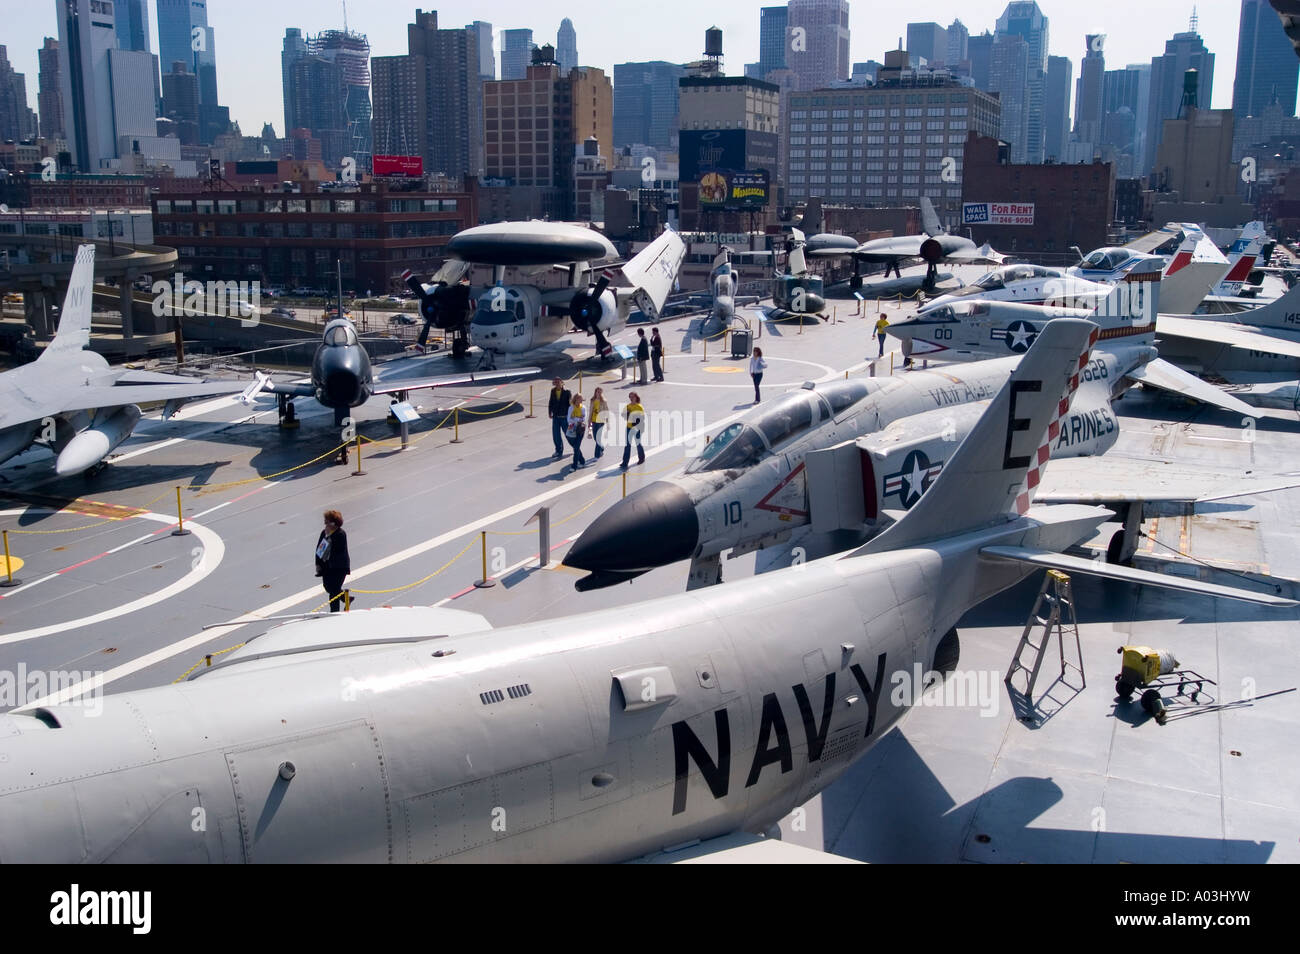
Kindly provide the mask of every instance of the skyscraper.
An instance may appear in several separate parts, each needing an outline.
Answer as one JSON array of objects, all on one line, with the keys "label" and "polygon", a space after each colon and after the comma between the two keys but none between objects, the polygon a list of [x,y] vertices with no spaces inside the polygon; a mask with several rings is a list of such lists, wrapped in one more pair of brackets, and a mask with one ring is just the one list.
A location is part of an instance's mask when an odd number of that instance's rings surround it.
[{"label": "skyscraper", "polygon": [[1085,38],[1085,54],[1081,64],[1081,71],[1076,92],[1074,135],[1076,141],[1095,144],[1100,143],[1103,118],[1103,83],[1105,71],[1105,64],[1103,48],[1104,36],[1088,34]]},{"label": "skyscraper", "polygon": [[38,52],[39,71],[38,76],[39,89],[38,100],[40,135],[45,138],[63,138],[67,137],[64,115],[64,106],[60,81],[60,61],[58,40],[45,36],[43,46]]},{"label": "skyscraper", "polygon": [[1044,157],[1044,98],[1049,40],[1049,24],[1035,0],[1018,0],[1009,4],[997,21],[995,35],[997,41],[1011,37],[1020,37],[1027,43],[1027,54],[1024,94],[1025,100],[1025,127],[1022,162],[1041,163]]},{"label": "skyscraper", "polygon": [[1208,110],[1212,100],[1212,87],[1214,71],[1214,54],[1209,52],[1199,34],[1190,30],[1179,33],[1165,43],[1165,53],[1151,60],[1150,89],[1146,122],[1146,141],[1143,147],[1140,172],[1149,172],[1162,139],[1164,120],[1178,117],[1183,95],[1184,74],[1189,69],[1196,69],[1199,75],[1197,107]]},{"label": "skyscraper", "polygon": [[917,65],[918,57],[924,59],[928,65],[933,66],[947,62],[948,48],[947,30],[935,22],[915,22],[906,24],[906,49],[913,65]]},{"label": "skyscraper", "polygon": [[556,61],[559,66],[562,75],[579,65],[576,37],[576,31],[570,18],[564,18],[561,22],[557,35],[556,54]]},{"label": "skyscraper", "polygon": [[531,51],[533,47],[532,29],[513,29],[503,31],[503,44],[501,54],[501,80],[516,80],[526,78],[526,72],[531,60]]},{"label": "skyscraper", "polygon": [[8,59],[6,47],[0,44],[0,140],[9,139],[16,141],[34,138],[37,132],[37,119],[35,113],[27,105],[25,74],[14,72]]},{"label": "skyscraper", "polygon": [[149,18],[147,0],[114,0],[113,4],[116,32],[119,48],[126,50],[151,51],[149,39]]},{"label": "skyscraper", "polygon": [[786,34],[786,63],[796,76],[799,89],[808,90],[829,87],[834,81],[847,79],[851,74],[849,51],[849,3],[845,0],[789,0]]},{"label": "skyscraper", "polygon": [[967,44],[968,59],[970,63],[970,74],[975,87],[987,91],[993,91],[990,81],[990,71],[994,36],[986,30],[983,34],[969,37]]},{"label": "skyscraper", "polygon": [[786,6],[772,6],[760,8],[760,44],[758,78],[763,78],[772,70],[785,68],[787,64],[786,51],[786,28],[788,24],[788,10]]},{"label": "skyscraper", "polygon": [[297,110],[297,91],[293,67],[296,62],[307,55],[307,45],[300,28],[286,28],[281,54],[283,103],[284,113],[284,134],[287,138],[291,130],[302,127],[303,123],[299,121]]},{"label": "skyscraper", "polygon": [[370,48],[366,36],[349,31],[328,30],[306,39],[306,56],[293,64],[297,126],[309,128],[322,144],[322,159],[332,166],[345,157],[352,157],[360,170],[369,170],[371,162]]},{"label": "skyscraper", "polygon": [[[1030,87],[1029,45],[1023,37],[1015,34],[996,35],[992,44],[989,65],[988,91],[998,93],[1001,103],[999,138],[1011,145],[1011,162],[1018,164],[1028,163],[1029,112],[1031,108]],[[1038,127],[1041,131],[1041,116]]]},{"label": "skyscraper", "polygon": [[945,63],[950,67],[954,67],[958,64],[968,59],[968,49],[969,31],[959,19],[955,19],[946,29],[948,46]]},{"label": "skyscraper", "polygon": [[1295,115],[1298,80],[1300,76],[1300,62],[1287,36],[1279,27],[1276,15],[1267,0],[1242,0],[1232,109],[1235,117],[1258,116],[1276,97],[1285,116]]},{"label": "skyscraper", "polygon": [[1045,92],[1044,161],[1061,161],[1064,157],[1070,130],[1069,120],[1071,99],[1072,62],[1067,56],[1049,56]]},{"label": "skyscraper", "polygon": [[59,0],[59,48],[61,63],[60,77],[69,145],[74,165],[82,171],[97,172],[103,160],[114,158],[115,152],[112,110],[106,95],[111,88],[107,54],[117,46],[115,25],[91,14],[91,0]]},{"label": "skyscraper", "polygon": [[384,155],[415,155],[423,157],[426,174],[443,173],[452,177],[480,176],[484,170],[483,89],[475,31],[463,29],[438,29],[437,12],[417,10],[416,22],[408,24],[408,54],[372,58],[373,152]]},{"label": "skyscraper", "polygon": [[641,144],[673,152],[677,143],[677,121],[679,98],[679,79],[686,73],[682,65],[661,61],[615,64],[614,69],[613,108],[613,146],[616,150],[628,145]]},{"label": "skyscraper", "polygon": [[205,0],[157,0],[159,44],[159,58],[170,72],[170,65],[176,61],[185,62],[189,71],[195,74],[198,80],[200,100],[200,141],[210,143],[216,135],[225,132],[229,125],[228,110],[219,106],[217,75],[215,61],[215,32],[208,24]]},{"label": "skyscraper", "polygon": [[476,20],[465,28],[475,33],[477,39],[479,55],[479,72],[482,80],[489,81],[496,79],[496,63],[492,23]]}]

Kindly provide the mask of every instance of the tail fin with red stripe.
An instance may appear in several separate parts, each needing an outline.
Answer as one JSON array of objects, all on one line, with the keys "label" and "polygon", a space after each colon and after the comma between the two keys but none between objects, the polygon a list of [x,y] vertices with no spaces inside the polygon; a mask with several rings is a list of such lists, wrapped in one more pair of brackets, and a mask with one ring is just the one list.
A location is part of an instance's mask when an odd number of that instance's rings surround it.
[{"label": "tail fin with red stripe", "polygon": [[1097,338],[1099,328],[1092,321],[1075,318],[1057,318],[1048,323],[928,491],[898,522],[856,552],[874,553],[914,546],[1012,520],[1027,511],[1050,454],[1051,447]]}]

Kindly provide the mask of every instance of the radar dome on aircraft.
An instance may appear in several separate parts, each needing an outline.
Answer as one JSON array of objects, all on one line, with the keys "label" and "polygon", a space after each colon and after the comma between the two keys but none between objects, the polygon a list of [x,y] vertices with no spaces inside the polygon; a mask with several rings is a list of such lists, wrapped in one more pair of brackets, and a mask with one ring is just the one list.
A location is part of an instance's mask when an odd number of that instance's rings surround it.
[{"label": "radar dome on aircraft", "polygon": [[497,266],[536,266],[580,262],[595,262],[617,258],[618,252],[606,237],[592,229],[568,223],[532,221],[498,223],[478,226],[458,232],[446,245],[448,256],[477,264]]}]

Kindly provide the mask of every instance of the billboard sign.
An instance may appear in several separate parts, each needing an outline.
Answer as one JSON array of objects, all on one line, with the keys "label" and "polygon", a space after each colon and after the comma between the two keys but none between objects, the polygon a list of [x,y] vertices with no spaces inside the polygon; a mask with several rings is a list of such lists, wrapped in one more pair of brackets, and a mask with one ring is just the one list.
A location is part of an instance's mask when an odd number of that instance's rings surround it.
[{"label": "billboard sign", "polygon": [[679,179],[684,182],[699,181],[706,172],[730,169],[743,169],[747,166],[746,147],[746,131],[742,129],[728,130],[682,130],[679,134]]},{"label": "billboard sign", "polygon": [[769,189],[769,177],[766,170],[744,171],[719,170],[704,173],[700,178],[699,199],[700,208],[719,208],[739,211],[761,209],[768,205]]},{"label": "billboard sign", "polygon": [[423,165],[422,158],[418,156],[397,156],[375,155],[371,158],[373,175],[377,177],[421,177],[423,173]]},{"label": "billboard sign", "polygon": [[963,203],[963,224],[970,225],[976,224],[991,225],[1021,225],[1032,226],[1034,222],[1034,203],[980,202],[978,203]]}]

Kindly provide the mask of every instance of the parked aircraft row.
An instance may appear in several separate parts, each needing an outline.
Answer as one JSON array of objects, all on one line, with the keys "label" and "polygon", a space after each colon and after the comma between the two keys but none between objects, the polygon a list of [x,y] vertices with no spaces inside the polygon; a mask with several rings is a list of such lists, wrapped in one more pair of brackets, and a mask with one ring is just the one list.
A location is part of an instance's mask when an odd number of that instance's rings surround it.
[{"label": "parked aircraft row", "polygon": [[693,842],[708,848],[730,832],[765,830],[837,779],[901,719],[910,703],[887,689],[915,667],[946,670],[958,657],[957,623],[970,609],[1046,565],[1286,608],[1297,604],[1276,597],[1073,559],[1060,552],[1090,537],[1112,514],[1100,506],[1035,506],[1034,497],[1070,401],[1089,365],[1098,330],[1090,321],[1054,320],[1004,379],[924,495],[887,530],[853,551],[743,582],[562,619],[493,629],[477,614],[439,608],[378,609],[279,624],[180,684],[108,696],[93,708],[53,703],[0,716],[0,857],[8,861],[77,862],[276,861],[617,861]]}]

